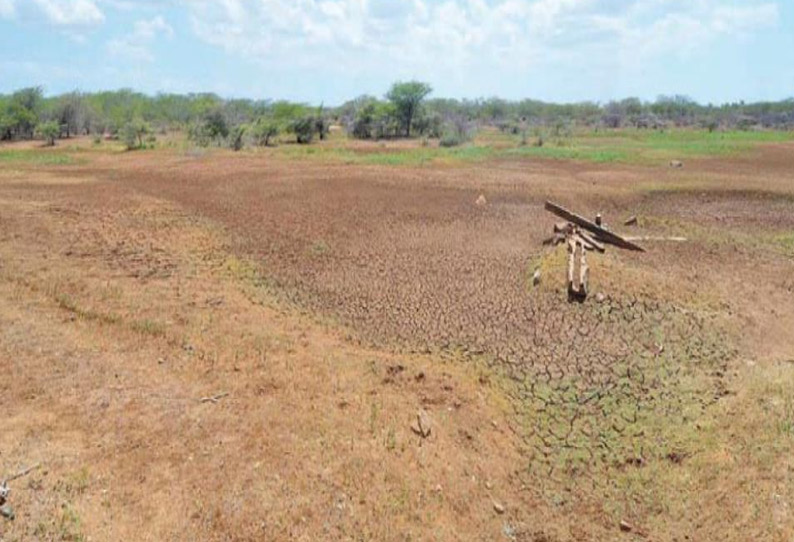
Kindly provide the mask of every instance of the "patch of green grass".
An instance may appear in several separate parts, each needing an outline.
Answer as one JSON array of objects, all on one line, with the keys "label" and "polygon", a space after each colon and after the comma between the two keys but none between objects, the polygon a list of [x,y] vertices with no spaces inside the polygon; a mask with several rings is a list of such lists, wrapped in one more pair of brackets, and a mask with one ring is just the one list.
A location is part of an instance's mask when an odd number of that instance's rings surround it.
[{"label": "patch of green grass", "polygon": [[101,313],[90,309],[86,309],[79,306],[72,297],[64,293],[55,295],[55,299],[61,309],[63,309],[85,320],[96,321],[105,324],[117,324],[122,320],[118,315],[110,313]]},{"label": "patch of green grass", "polygon": [[148,335],[155,337],[160,337],[165,335],[165,326],[161,323],[149,319],[145,319],[140,321],[135,321],[130,324],[131,329],[141,334]]},{"label": "patch of green grass", "polygon": [[773,244],[777,247],[785,254],[790,256],[794,256],[794,231],[788,232],[776,235],[772,238]]},{"label": "patch of green grass", "polygon": [[453,164],[474,162],[492,159],[522,157],[581,161],[599,163],[616,163],[663,164],[672,159],[732,155],[750,151],[758,144],[794,140],[794,132],[766,131],[750,131],[710,132],[703,130],[674,130],[662,132],[647,130],[624,129],[603,131],[580,130],[569,136],[548,137],[543,146],[522,145],[515,137],[485,129],[470,143],[459,147],[449,148],[430,146],[405,147],[396,149],[385,145],[353,149],[342,140],[331,143],[308,145],[284,145],[275,151],[277,155],[291,159],[317,159],[349,164],[399,166],[420,166],[426,164]]},{"label": "patch of green grass", "polygon": [[43,150],[32,149],[28,150],[0,150],[0,164],[11,163],[21,163],[35,165],[66,165],[75,163],[77,161],[70,155],[58,150]]}]

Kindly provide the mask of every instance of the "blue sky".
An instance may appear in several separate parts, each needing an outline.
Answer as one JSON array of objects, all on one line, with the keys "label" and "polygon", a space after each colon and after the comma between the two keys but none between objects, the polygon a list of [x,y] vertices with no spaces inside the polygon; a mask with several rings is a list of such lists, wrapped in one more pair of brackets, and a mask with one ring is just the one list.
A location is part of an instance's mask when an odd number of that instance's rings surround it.
[{"label": "blue sky", "polygon": [[281,98],[334,105],[363,93],[382,95],[393,80],[417,78],[431,83],[435,96],[470,98],[496,95],[511,99],[528,97],[552,101],[606,100],[631,96],[650,100],[661,94],[685,94],[703,102],[775,100],[794,96],[794,0],[179,0],[0,0],[0,93],[31,85],[42,85],[48,94],[77,89],[88,91],[126,87],[147,92],[216,92],[226,97]]}]

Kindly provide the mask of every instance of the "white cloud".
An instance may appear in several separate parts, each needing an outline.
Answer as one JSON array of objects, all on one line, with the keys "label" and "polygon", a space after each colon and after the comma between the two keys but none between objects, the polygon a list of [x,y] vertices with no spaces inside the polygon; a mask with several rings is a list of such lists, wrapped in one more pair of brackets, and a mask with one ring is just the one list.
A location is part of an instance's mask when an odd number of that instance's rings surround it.
[{"label": "white cloud", "polygon": [[363,75],[390,73],[399,75],[444,78],[465,77],[473,68],[487,66],[522,70],[562,61],[598,62],[597,52],[625,58],[628,63],[646,62],[661,54],[681,54],[719,39],[733,39],[737,34],[748,33],[776,24],[780,14],[774,0],[748,0],[740,7],[727,7],[720,0],[532,0],[181,0],[189,13],[195,34],[205,42],[271,66],[333,67],[338,71]]},{"label": "white cloud", "polygon": [[13,0],[0,0],[0,18],[9,19],[13,18],[16,14]]},{"label": "white cloud", "polygon": [[83,25],[100,23],[104,21],[104,14],[97,6],[94,0],[32,0],[44,14],[51,23],[58,25]]},{"label": "white cloud", "polygon": [[107,44],[108,51],[113,55],[122,56],[132,60],[150,62],[155,60],[150,48],[152,44],[158,36],[172,37],[175,34],[173,28],[167,23],[163,17],[159,15],[149,20],[140,20],[135,23],[132,31],[125,36],[111,40]]}]

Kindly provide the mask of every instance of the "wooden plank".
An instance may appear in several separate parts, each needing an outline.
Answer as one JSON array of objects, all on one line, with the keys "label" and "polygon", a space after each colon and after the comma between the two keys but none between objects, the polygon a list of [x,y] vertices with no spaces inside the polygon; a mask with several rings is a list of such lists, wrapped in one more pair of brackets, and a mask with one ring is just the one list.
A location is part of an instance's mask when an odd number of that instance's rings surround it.
[{"label": "wooden plank", "polygon": [[594,237],[585,232],[580,230],[577,233],[588,245],[591,250],[595,250],[601,253],[605,253],[605,246],[594,238]]},{"label": "wooden plank", "polygon": [[644,248],[614,233],[599,226],[593,222],[560,206],[549,201],[545,202],[545,209],[560,217],[565,219],[594,234],[602,241],[625,249],[630,250],[645,252]]}]

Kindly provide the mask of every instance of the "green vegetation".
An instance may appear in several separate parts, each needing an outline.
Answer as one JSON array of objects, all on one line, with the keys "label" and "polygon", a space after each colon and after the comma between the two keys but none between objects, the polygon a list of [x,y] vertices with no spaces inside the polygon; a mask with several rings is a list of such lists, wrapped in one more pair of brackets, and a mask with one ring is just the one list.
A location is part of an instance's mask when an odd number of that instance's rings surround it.
[{"label": "green vegetation", "polygon": [[60,133],[60,129],[57,123],[53,121],[47,121],[39,124],[36,128],[36,134],[40,137],[44,139],[47,146],[54,146],[56,139]]},{"label": "green vegetation", "polygon": [[394,83],[386,95],[386,98],[391,102],[396,116],[403,130],[406,137],[410,137],[414,119],[419,112],[423,101],[432,90],[428,84],[417,81],[411,81],[407,82],[400,82]]},{"label": "green vegetation", "polygon": [[140,119],[135,119],[125,124],[121,132],[121,138],[123,142],[128,150],[143,149],[147,143],[154,143],[154,136],[151,128],[148,123]]},{"label": "green vegetation", "polygon": [[759,143],[787,141],[794,141],[794,132],[766,131],[740,132],[709,132],[705,130],[672,130],[663,133],[630,129],[604,131],[579,131],[568,137],[549,138],[543,145],[522,145],[518,138],[492,130],[481,131],[470,143],[458,140],[456,145],[423,146],[394,148],[373,146],[365,148],[352,148],[343,142],[333,141],[329,145],[300,148],[289,146],[278,149],[278,155],[294,159],[320,159],[352,164],[376,165],[413,166],[434,162],[447,163],[461,163],[503,158],[534,158],[572,160],[602,163],[666,164],[670,159],[734,155],[750,151]]},{"label": "green vegetation", "polygon": [[0,149],[0,164],[9,163],[22,163],[36,165],[66,165],[74,163],[76,160],[71,156],[63,152],[54,150],[20,150]]}]

